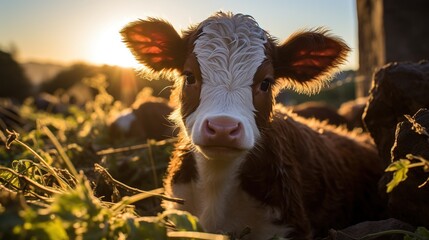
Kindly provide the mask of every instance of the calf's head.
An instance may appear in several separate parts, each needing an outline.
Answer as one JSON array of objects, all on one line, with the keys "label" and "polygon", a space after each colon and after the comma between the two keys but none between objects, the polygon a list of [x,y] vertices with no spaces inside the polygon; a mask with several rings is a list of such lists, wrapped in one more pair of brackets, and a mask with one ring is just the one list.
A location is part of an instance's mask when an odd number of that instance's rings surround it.
[{"label": "calf's head", "polygon": [[228,158],[243,154],[255,146],[263,131],[270,123],[275,96],[282,87],[292,87],[298,91],[310,93],[318,91],[327,80],[327,76],[344,60],[349,48],[342,40],[331,36],[323,29],[298,32],[279,45],[267,32],[260,28],[253,18],[247,15],[220,12],[179,35],[170,24],[162,20],[151,18],[130,23],[122,31],[123,39],[138,60],[154,71],[169,70],[176,70],[183,76],[175,82],[177,97],[181,104],[172,117],[182,129],[185,137],[189,138],[198,151],[208,158]]}]

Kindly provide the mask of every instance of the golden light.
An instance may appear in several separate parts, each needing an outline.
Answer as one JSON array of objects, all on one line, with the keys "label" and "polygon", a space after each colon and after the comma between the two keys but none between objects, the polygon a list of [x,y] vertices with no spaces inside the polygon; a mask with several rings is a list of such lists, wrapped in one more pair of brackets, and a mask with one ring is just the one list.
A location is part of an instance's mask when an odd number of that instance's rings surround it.
[{"label": "golden light", "polygon": [[100,32],[96,33],[93,41],[90,47],[90,55],[88,60],[93,63],[100,64],[116,65],[123,67],[135,67],[140,66],[136,60],[129,50],[122,41],[121,36],[119,32],[126,23],[124,23],[111,24],[104,28],[100,30]]}]

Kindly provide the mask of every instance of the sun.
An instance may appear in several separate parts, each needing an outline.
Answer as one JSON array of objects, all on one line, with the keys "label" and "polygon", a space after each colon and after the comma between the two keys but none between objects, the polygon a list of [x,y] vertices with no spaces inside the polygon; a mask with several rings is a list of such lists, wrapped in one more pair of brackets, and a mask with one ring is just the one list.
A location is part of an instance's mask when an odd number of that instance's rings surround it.
[{"label": "sun", "polygon": [[93,41],[90,47],[89,61],[96,64],[102,64],[115,65],[123,67],[138,67],[139,65],[130,51],[122,41],[121,36],[119,32],[125,24],[119,24],[112,24],[102,29],[96,33]]}]

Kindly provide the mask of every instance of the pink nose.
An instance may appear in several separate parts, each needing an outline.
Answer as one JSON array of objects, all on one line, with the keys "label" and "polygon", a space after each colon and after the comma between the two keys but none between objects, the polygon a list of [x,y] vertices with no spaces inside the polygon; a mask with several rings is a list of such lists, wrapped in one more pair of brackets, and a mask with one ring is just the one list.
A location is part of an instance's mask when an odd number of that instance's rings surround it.
[{"label": "pink nose", "polygon": [[205,122],[202,131],[203,142],[204,142],[206,146],[217,146],[224,147],[239,148],[239,145],[243,136],[243,128],[241,122],[233,118],[224,116],[216,117],[208,118]]}]

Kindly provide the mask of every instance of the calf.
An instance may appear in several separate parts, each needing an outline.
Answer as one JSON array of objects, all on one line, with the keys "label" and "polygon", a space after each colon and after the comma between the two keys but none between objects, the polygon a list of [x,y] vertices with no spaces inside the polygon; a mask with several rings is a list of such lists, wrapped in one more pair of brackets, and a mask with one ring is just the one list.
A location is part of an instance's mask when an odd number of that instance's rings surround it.
[{"label": "calf", "polygon": [[111,121],[109,128],[109,132],[112,140],[123,140],[123,138],[133,138],[145,141],[148,139],[161,140],[175,136],[175,129],[171,126],[174,124],[167,119],[173,110],[166,99],[155,97],[150,97],[141,101],[134,102],[132,108],[127,108],[117,115]]},{"label": "calf", "polygon": [[169,23],[159,19],[151,18],[131,23],[122,30],[124,40],[138,60],[155,71],[176,70],[182,75],[175,83],[174,95],[180,104],[171,117],[180,128],[179,140],[172,157],[165,183],[166,193],[185,200],[184,206],[165,203],[166,207],[186,210],[199,217],[205,231],[238,234],[247,227],[251,229],[248,239],[266,239],[275,235],[303,239],[307,239],[325,234],[330,227],[341,227],[370,217],[378,211],[372,207],[377,203],[376,183],[382,171],[374,147],[368,139],[315,121],[309,123],[289,112],[274,109],[274,98],[280,89],[287,86],[302,92],[317,92],[326,82],[325,77],[343,61],[349,49],[341,39],[331,36],[326,30],[318,29],[296,33],[280,45],[248,15],[219,12],[196,26],[189,29],[180,36]]},{"label": "calf", "polygon": [[339,114],[336,109],[323,102],[315,102],[309,101],[311,102],[306,102],[296,105],[292,107],[294,113],[305,118],[314,118],[320,121],[327,121],[329,124],[338,126],[342,125],[348,127],[349,123],[346,118]]},{"label": "calf", "polygon": [[363,130],[365,130],[363,123],[362,117],[367,103],[368,101],[368,97],[362,97],[342,103],[337,111],[339,115],[343,116],[349,123],[349,125],[351,129],[356,128],[360,128]]}]

